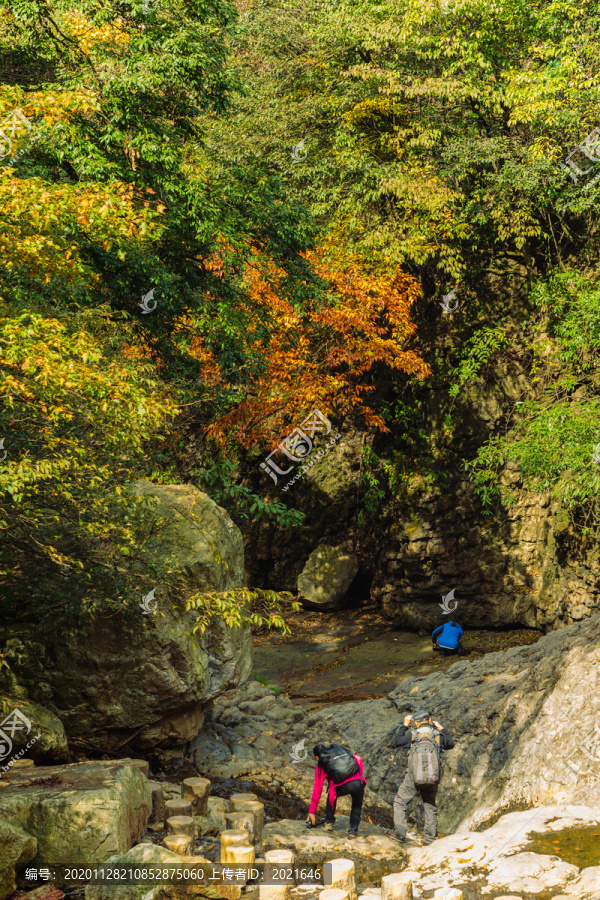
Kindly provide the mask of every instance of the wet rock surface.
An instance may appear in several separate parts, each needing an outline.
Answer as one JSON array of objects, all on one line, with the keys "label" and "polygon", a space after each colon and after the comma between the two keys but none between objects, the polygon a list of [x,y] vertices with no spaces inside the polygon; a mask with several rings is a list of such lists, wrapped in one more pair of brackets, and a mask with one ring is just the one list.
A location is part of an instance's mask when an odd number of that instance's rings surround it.
[{"label": "wet rock surface", "polygon": [[[391,630],[376,606],[362,606],[361,608],[327,613],[304,610],[287,616],[291,633],[284,635],[262,632],[254,636],[254,672],[259,681],[286,692],[295,703],[306,709],[316,709],[325,705],[385,697],[405,676],[419,676],[448,668],[455,660],[433,652],[430,634]],[[507,632],[468,631],[463,641],[469,660],[480,658],[486,653],[535,642],[542,635],[535,631],[522,630]]]}]

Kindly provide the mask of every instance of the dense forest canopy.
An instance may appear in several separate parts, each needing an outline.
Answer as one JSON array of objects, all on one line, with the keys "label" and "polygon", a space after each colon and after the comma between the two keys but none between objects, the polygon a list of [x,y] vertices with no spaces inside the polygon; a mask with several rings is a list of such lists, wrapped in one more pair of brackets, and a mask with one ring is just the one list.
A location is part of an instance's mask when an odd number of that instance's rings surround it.
[{"label": "dense forest canopy", "polygon": [[[597,284],[597,207],[600,202],[599,13],[594,3],[457,0],[397,2],[258,0],[62,0],[9,0],[0,11],[0,400],[0,436],[5,457],[0,463],[0,585],[10,609],[37,616],[119,610],[139,601],[140,551],[151,527],[147,506],[134,500],[127,486],[137,478],[178,482],[189,435],[204,435],[208,456],[195,481],[239,518],[265,516],[293,529],[303,514],[266,482],[250,482],[243,476],[315,407],[340,424],[377,432],[388,442],[386,459],[372,455],[366,495],[383,499],[414,474],[436,478],[436,455],[468,430],[467,405],[499,358],[519,358],[527,373],[528,385],[499,433],[456,449],[457,465],[466,466],[487,510],[507,502],[500,476],[507,463],[518,465],[524,485],[554,492],[579,528],[595,528],[598,516],[600,288]],[[439,394],[440,420],[427,422],[422,399],[432,389]],[[170,572],[168,558],[146,573],[148,584]],[[448,294],[458,301],[455,313],[439,307]]]}]

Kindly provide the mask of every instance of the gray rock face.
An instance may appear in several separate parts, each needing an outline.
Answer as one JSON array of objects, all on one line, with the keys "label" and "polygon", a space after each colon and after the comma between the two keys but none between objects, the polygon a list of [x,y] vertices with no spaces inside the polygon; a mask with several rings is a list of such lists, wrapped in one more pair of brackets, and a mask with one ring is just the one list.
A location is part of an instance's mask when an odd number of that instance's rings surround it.
[{"label": "gray rock face", "polygon": [[[302,808],[305,813],[312,791],[314,775],[314,759],[312,749],[317,742],[340,741],[343,735],[338,728],[325,725],[318,716],[293,706],[288,697],[277,697],[273,691],[257,682],[248,682],[216,701],[206,720],[202,733],[182,750],[204,776],[237,777],[244,775],[267,775],[276,779],[286,791],[302,801]],[[346,796],[339,801],[339,808],[342,813],[350,801]],[[320,806],[324,811],[325,797],[324,791]]]},{"label": "gray rock face", "polygon": [[298,587],[299,597],[303,605],[311,608],[326,609],[337,609],[343,606],[346,593],[358,571],[358,561],[355,556],[338,548],[326,545],[320,545],[311,553],[302,573],[298,577]]},{"label": "gray rock face", "polygon": [[[363,756],[369,785],[382,803],[391,803],[406,769],[407,750],[390,750],[391,736],[406,714],[423,707],[452,732],[456,747],[444,754],[444,775],[437,799],[441,833],[478,826],[507,809],[570,802],[600,807],[600,735],[597,724],[600,716],[600,614],[584,622],[548,634],[534,645],[491,654],[476,662],[458,661],[447,670],[420,678],[405,678],[387,699],[324,708],[320,714],[323,723],[337,726],[344,733],[347,743]],[[420,823],[420,803],[414,800],[415,815]]]},{"label": "gray rock face", "polygon": [[[68,734],[101,739],[113,732],[122,740],[129,730],[138,732],[130,746],[143,748],[179,745],[194,738],[201,729],[207,703],[249,677],[252,667],[252,641],[249,627],[229,629],[218,619],[201,639],[190,638],[194,613],[175,613],[166,606],[155,614],[123,619],[98,619],[39,637],[37,633],[20,630],[6,644],[10,669],[2,671],[8,694],[30,698],[45,705],[58,714]],[[169,553],[187,578],[191,590],[241,588],[245,583],[241,533],[223,510],[206,495],[190,485],[155,485],[143,481],[135,490],[159,498],[155,513],[168,522],[158,534],[156,547],[146,546],[146,552]],[[160,606],[160,590],[155,597]]]},{"label": "gray rock face", "polygon": [[[378,562],[371,593],[372,598],[381,600],[384,613],[395,626],[429,630],[442,622],[438,605],[442,595],[455,587],[458,606],[456,614],[462,623],[478,628],[517,624],[540,628],[557,627],[583,620],[598,609],[597,546],[578,555],[560,553],[568,531],[568,524],[564,511],[556,507],[548,496],[517,491],[517,502],[497,517],[483,517],[478,510],[471,486],[459,483],[450,495],[424,490],[411,495],[410,514],[394,524],[386,536],[385,549]],[[519,487],[517,472],[506,470],[504,482]]]}]

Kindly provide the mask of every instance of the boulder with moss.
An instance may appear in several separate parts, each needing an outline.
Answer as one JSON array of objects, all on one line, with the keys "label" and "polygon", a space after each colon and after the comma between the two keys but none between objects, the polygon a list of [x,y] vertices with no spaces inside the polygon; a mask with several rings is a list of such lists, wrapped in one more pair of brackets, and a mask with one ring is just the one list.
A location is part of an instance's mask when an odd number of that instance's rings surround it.
[{"label": "boulder with moss", "polygon": [[[202,728],[205,709],[215,698],[248,678],[252,668],[252,641],[249,627],[228,628],[221,619],[215,619],[203,637],[191,635],[195,615],[170,606],[166,594],[156,589],[158,608],[155,613],[93,619],[46,629],[43,634],[26,625],[7,626],[5,652],[10,669],[2,669],[1,684],[9,695],[45,705],[61,719],[69,736],[118,743],[130,738],[129,747],[145,748],[178,746],[194,738]],[[174,573],[184,576],[190,592],[205,590],[223,591],[245,587],[243,544],[241,534],[229,517],[209,496],[190,485],[158,485],[140,481],[135,487],[136,494],[156,499],[151,513],[160,525],[143,551],[149,555],[163,554],[172,560]]]}]

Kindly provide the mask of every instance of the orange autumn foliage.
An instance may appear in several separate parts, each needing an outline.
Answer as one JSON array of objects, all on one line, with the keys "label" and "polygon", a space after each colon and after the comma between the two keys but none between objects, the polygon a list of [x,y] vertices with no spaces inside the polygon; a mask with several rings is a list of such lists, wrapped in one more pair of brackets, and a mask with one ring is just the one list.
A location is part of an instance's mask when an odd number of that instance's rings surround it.
[{"label": "orange autumn foliage", "polygon": [[[315,271],[329,285],[330,299],[327,305],[298,310],[277,289],[282,273],[272,270],[266,273],[254,267],[247,268],[246,279],[253,303],[266,308],[270,315],[272,334],[269,346],[261,351],[266,363],[264,373],[247,384],[246,396],[235,408],[208,427],[208,435],[223,445],[234,441],[248,447],[264,440],[274,447],[289,430],[291,424],[299,422],[316,407],[326,416],[343,417],[351,411],[360,413],[367,424],[384,432],[390,430],[369,403],[369,394],[376,388],[368,374],[377,363],[421,378],[430,373],[428,366],[414,351],[405,349],[407,339],[416,329],[410,318],[410,308],[421,288],[409,274],[398,272],[393,275],[377,275],[365,272],[357,258],[333,260],[321,251],[307,255]],[[248,350],[256,352],[259,348],[249,343]]]}]

